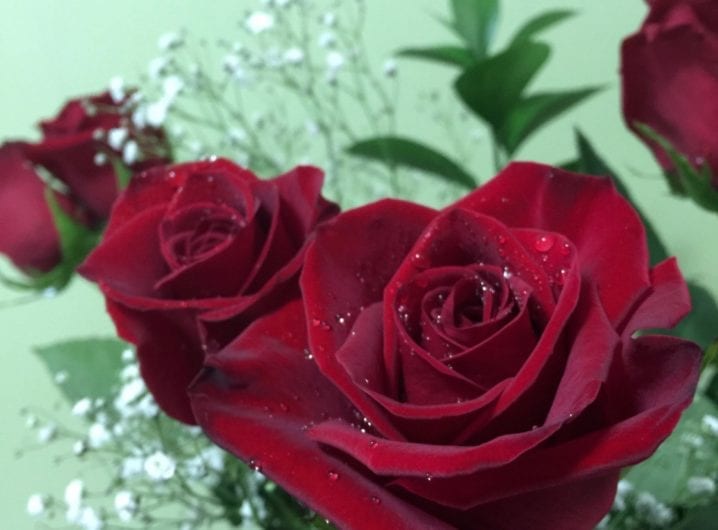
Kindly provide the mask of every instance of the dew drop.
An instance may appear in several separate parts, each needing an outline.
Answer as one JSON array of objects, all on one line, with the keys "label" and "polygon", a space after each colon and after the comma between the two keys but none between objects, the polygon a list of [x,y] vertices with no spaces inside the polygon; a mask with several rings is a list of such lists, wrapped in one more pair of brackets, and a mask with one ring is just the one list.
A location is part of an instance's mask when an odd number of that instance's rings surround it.
[{"label": "dew drop", "polygon": [[429,473],[425,473],[424,478],[429,482],[431,482],[433,480],[433,476]]},{"label": "dew drop", "polygon": [[253,459],[249,459],[249,466],[253,471],[260,472],[262,471],[262,468],[259,462]]},{"label": "dew drop", "polygon": [[428,260],[425,256],[418,252],[411,256],[411,261],[415,267],[423,269],[428,268],[430,264]]},{"label": "dew drop", "polygon": [[346,324],[346,320],[345,317],[339,314],[338,314],[336,316],[335,314],[335,319],[339,325],[344,325]]},{"label": "dew drop", "polygon": [[542,252],[548,252],[553,246],[555,242],[555,238],[553,235],[545,234],[538,237],[534,243],[534,247],[537,251]]},{"label": "dew drop", "polygon": [[497,235],[497,240],[500,245],[504,245],[506,242],[507,241],[505,236],[501,235]]},{"label": "dew drop", "polygon": [[313,358],[312,352],[307,348],[306,347],[303,351],[304,357],[307,360],[312,360]]},{"label": "dew drop", "polygon": [[369,447],[373,449],[377,447],[378,446],[378,442],[375,440],[370,440],[369,443]]},{"label": "dew drop", "polygon": [[279,407],[283,412],[287,412],[289,409],[289,408],[285,403],[281,402],[279,403]]},{"label": "dew drop", "polygon": [[381,500],[377,497],[376,496],[372,496],[371,498],[371,502],[376,505],[381,504]]},{"label": "dew drop", "polygon": [[318,327],[323,330],[327,331],[331,330],[331,326],[325,321],[321,320],[317,318],[312,318],[311,322],[313,327]]},{"label": "dew drop", "polygon": [[329,480],[333,481],[337,481],[339,479],[339,475],[337,472],[333,471],[329,471],[328,474],[328,476]]}]

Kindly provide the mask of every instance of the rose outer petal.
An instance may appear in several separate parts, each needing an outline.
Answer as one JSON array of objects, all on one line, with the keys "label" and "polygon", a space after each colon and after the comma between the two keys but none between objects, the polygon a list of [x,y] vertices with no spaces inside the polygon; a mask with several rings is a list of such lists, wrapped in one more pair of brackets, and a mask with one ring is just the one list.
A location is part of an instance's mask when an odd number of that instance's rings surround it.
[{"label": "rose outer petal", "polygon": [[[713,3],[707,3],[699,16],[686,2],[663,2],[651,7],[651,14],[643,29],[623,42],[621,50],[621,70],[623,86],[623,113],[628,126],[636,131],[636,123],[645,123],[671,142],[677,150],[696,162],[706,160],[715,173],[718,169],[718,145],[714,125],[718,120],[718,67],[715,58],[718,53],[718,23]],[[665,152],[653,142],[647,141],[662,166],[669,171],[674,166]]]},{"label": "rose outer petal", "polygon": [[[401,434],[387,421],[381,421],[383,414],[374,401],[357,387],[335,357],[336,351],[346,339],[357,315],[364,307],[381,300],[385,286],[426,225],[437,214],[434,210],[410,203],[396,200],[384,200],[346,212],[318,229],[314,241],[308,248],[300,283],[305,302],[305,309],[310,326],[309,331],[309,344],[321,372],[341,389],[364,416],[371,417],[376,428],[385,434],[401,438]],[[396,367],[384,360],[388,382],[396,382]],[[344,319],[345,324],[337,326],[337,317]],[[355,243],[347,245],[347,240]]]},{"label": "rose outer petal", "polygon": [[237,455],[271,479],[275,479],[291,494],[342,528],[358,530],[366,527],[367,519],[374,527],[404,530],[450,530],[450,526],[395,496],[350,462],[325,452],[318,443],[306,436],[306,431],[314,423],[330,417],[353,421],[352,406],[319,372],[313,362],[305,357],[306,338],[304,313],[300,302],[294,301],[270,316],[255,323],[236,341],[210,359],[207,368],[189,390],[193,408],[201,427],[216,443]]},{"label": "rose outer petal", "polygon": [[577,174],[535,163],[511,163],[497,176],[457,203],[457,207],[470,209],[495,218],[510,227],[536,229],[561,234],[575,246],[582,277],[597,284],[599,296],[611,323],[617,325],[621,322],[650,285],[648,274],[648,254],[644,228],[636,212],[616,190],[609,179]]},{"label": "rose outer petal", "polygon": [[47,271],[57,264],[60,259],[59,239],[45,197],[45,186],[23,154],[21,143],[8,143],[0,146],[0,227],[0,252],[7,255],[18,268],[26,270]]}]

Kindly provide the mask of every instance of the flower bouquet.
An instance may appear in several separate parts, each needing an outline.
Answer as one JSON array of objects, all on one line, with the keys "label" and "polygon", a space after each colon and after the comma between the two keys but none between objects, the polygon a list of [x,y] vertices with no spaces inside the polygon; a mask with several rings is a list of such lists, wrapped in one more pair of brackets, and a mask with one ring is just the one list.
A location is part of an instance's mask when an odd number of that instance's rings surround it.
[{"label": "flower bouquet", "polygon": [[[21,459],[40,446],[77,471],[59,490],[46,489],[41,479],[27,498],[26,512],[44,526],[84,528],[401,529],[711,529],[718,520],[718,339],[715,277],[685,279],[674,253],[700,258],[703,249],[675,248],[662,237],[661,211],[631,196],[640,173],[620,154],[595,147],[575,109],[617,84],[626,128],[618,146],[634,134],[656,155],[649,187],[673,194],[666,204],[701,214],[715,228],[718,209],[718,70],[718,10],[711,0],[653,0],[620,47],[599,52],[620,55],[621,75],[593,84],[538,89],[535,80],[549,63],[551,32],[581,17],[558,2],[521,18],[509,34],[496,34],[510,1],[454,0],[432,6],[436,20],[413,4],[402,5],[407,18],[423,17],[446,30],[443,42],[417,36],[377,62],[366,43],[385,6],[372,0],[264,0],[238,9],[236,34],[198,38],[188,29],[162,34],[144,75],[113,77],[99,94],[70,98],[55,117],[40,122],[40,140],[8,139],[0,148],[0,250],[8,259],[0,271],[7,295],[2,312],[29,311],[73,291],[78,275],[97,286],[116,336],[69,337],[34,348],[65,400],[64,411],[33,407],[21,411],[36,440],[19,450]],[[522,161],[526,146],[543,138],[549,147],[540,162]],[[424,117],[425,129],[407,127],[407,104]],[[100,312],[100,301],[74,308],[68,319]],[[561,116],[572,117],[573,126],[548,126]]]}]

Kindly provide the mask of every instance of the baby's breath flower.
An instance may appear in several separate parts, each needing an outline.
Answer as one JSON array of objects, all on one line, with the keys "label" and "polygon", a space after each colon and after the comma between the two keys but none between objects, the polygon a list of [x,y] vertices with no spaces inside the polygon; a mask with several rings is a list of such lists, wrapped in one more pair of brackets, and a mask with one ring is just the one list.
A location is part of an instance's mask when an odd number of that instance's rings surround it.
[{"label": "baby's breath flower", "polygon": [[53,423],[49,423],[38,430],[37,437],[38,442],[42,443],[46,443],[52,440],[56,436],[57,432],[57,428]]},{"label": "baby's breath flower", "polygon": [[250,14],[245,21],[245,26],[252,34],[259,34],[270,29],[274,26],[274,18],[272,14],[260,11],[257,11]]},{"label": "baby's breath flower", "polygon": [[145,459],[144,464],[144,469],[147,475],[151,480],[158,481],[162,481],[170,479],[175,474],[176,466],[175,461],[166,454],[160,451],[157,451]]},{"label": "baby's breath flower", "polygon": [[129,491],[123,490],[118,492],[117,492],[114,498],[114,507],[120,520],[126,522],[130,521],[136,513],[138,506],[137,498]]},{"label": "baby's breath flower", "polygon": [[118,103],[122,102],[125,98],[126,94],[125,95],[124,81],[121,77],[115,76],[110,79],[109,84],[109,91],[111,99],[114,103]]},{"label": "baby's breath flower", "polygon": [[670,507],[667,506],[655,498],[655,496],[648,492],[642,492],[637,495],[635,503],[636,512],[646,521],[651,524],[660,527],[664,527],[671,523],[674,517],[674,514]]},{"label": "baby's breath flower", "polygon": [[716,483],[711,477],[703,476],[695,476],[689,478],[686,485],[689,492],[693,495],[699,496],[702,495],[713,495],[716,491]]},{"label": "baby's breath flower", "polygon": [[155,80],[163,76],[167,71],[168,67],[171,62],[169,58],[163,56],[159,56],[152,59],[149,63],[147,69],[150,79]]},{"label": "baby's breath flower", "polygon": [[104,526],[104,522],[93,508],[89,507],[84,507],[81,511],[77,523],[85,530],[101,530]]},{"label": "baby's breath flower", "polygon": [[318,40],[318,45],[322,48],[329,48],[333,46],[336,42],[336,38],[333,32],[324,32],[319,35]]},{"label": "baby's breath flower", "polygon": [[85,416],[91,410],[92,406],[92,402],[90,398],[83,398],[76,402],[73,407],[71,411],[73,415],[78,416]]},{"label": "baby's breath flower", "polygon": [[396,76],[398,67],[396,61],[393,59],[388,59],[384,62],[383,69],[384,74],[388,77],[392,77]]},{"label": "baby's breath flower", "polygon": [[28,498],[26,506],[26,510],[29,515],[34,517],[42,515],[46,509],[46,500],[44,496],[40,494],[33,494]]},{"label": "baby's breath flower", "polygon": [[89,446],[93,448],[97,448],[101,447],[106,444],[111,440],[112,436],[108,430],[103,424],[99,423],[95,423],[90,426],[88,433],[88,440]]},{"label": "baby's breath flower", "polygon": [[158,38],[157,44],[158,48],[162,51],[166,51],[175,49],[179,47],[184,43],[184,39],[182,35],[178,33],[174,32],[169,32],[162,35]]},{"label": "baby's breath flower", "polygon": [[340,52],[336,51],[329,51],[326,56],[326,62],[327,66],[331,71],[335,71],[339,69],[343,66],[345,62],[345,58]]},{"label": "baby's breath flower", "polygon": [[129,135],[129,131],[123,127],[119,127],[117,128],[113,128],[108,131],[107,138],[107,143],[111,148],[116,150],[120,150],[127,139]]},{"label": "baby's breath flower", "polygon": [[713,436],[718,437],[718,417],[713,415],[707,414],[703,416],[701,424],[703,429]]},{"label": "baby's breath flower", "polygon": [[304,60],[304,52],[300,48],[296,47],[288,48],[284,53],[283,58],[286,63],[294,65],[299,64]]}]

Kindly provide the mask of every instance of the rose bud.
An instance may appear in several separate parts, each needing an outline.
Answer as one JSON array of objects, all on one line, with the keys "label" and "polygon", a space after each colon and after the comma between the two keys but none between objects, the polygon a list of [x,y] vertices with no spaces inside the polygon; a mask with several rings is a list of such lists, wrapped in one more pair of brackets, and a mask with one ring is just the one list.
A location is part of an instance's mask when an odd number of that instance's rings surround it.
[{"label": "rose bud", "polygon": [[[623,112],[627,124],[636,132],[636,124],[648,125],[691,161],[698,170],[705,162],[712,169],[713,185],[718,187],[718,135],[714,132],[718,119],[718,11],[714,0],[655,0],[650,3],[648,16],[637,33],[627,38],[622,45]],[[670,172],[674,166],[666,153],[654,142],[643,138],[651,148],[662,167]]]},{"label": "rose bud", "polygon": [[129,118],[132,103],[127,97],[117,103],[107,93],[68,101],[57,117],[39,123],[44,136],[39,143],[9,142],[0,146],[0,216],[4,230],[0,238],[0,252],[7,255],[17,267],[29,273],[48,271],[60,262],[61,256],[58,237],[45,196],[50,178],[55,199],[74,220],[90,228],[99,228],[107,218],[118,191],[118,180],[110,158],[121,159],[128,146],[137,153],[128,165],[130,171],[138,171],[167,161],[168,148],[162,130],[149,128],[139,129],[133,126]]},{"label": "rose bud", "polygon": [[306,244],[317,224],[336,213],[338,208],[320,196],[324,174],[318,169],[304,165],[271,180],[260,180],[254,174],[226,160],[219,159],[151,169],[134,177],[115,205],[103,240],[80,268],[81,274],[98,283],[106,298],[107,307],[121,337],[136,345],[142,375],[161,408],[176,419],[189,423],[195,422],[185,390],[201,368],[204,358],[235,338],[248,325],[299,296],[298,279]]},{"label": "rose bud", "polygon": [[636,212],[607,179],[580,175],[532,163],[516,163],[463,199],[441,211],[398,200],[385,200],[342,213],[321,227],[308,249],[300,282],[303,298],[254,323],[223,350],[206,359],[206,367],[189,391],[200,427],[218,444],[253,465],[301,501],[342,529],[397,529],[592,530],[612,505],[621,469],[647,458],[673,429],[696,389],[701,353],[697,345],[677,338],[636,332],[675,325],[690,309],[688,291],[674,258],[650,268],[645,232]]}]

